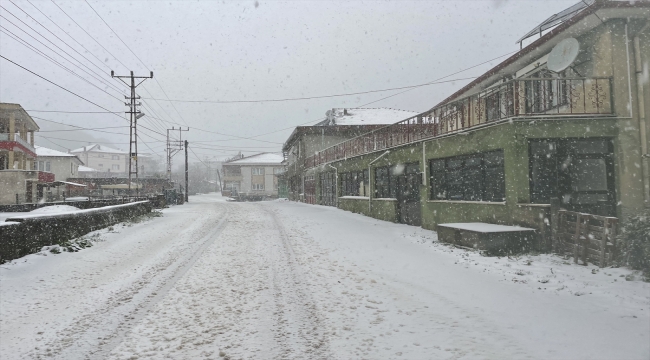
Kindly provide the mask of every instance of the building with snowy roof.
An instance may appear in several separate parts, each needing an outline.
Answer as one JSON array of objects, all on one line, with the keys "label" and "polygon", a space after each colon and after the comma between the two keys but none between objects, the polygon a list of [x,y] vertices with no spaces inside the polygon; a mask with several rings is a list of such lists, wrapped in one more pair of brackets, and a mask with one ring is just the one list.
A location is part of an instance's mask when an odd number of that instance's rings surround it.
[{"label": "building with snowy roof", "polygon": [[245,157],[239,156],[224,162],[222,166],[223,172],[223,187],[224,195],[244,200],[260,200],[266,198],[274,198],[278,196],[278,175],[284,173],[283,156],[279,153],[269,153],[267,152]]},{"label": "building with snowy roof", "polygon": [[[307,155],[297,163],[304,164],[302,186],[303,192],[316,191],[315,202],[386,220],[437,229],[438,225],[478,222],[536,228],[539,235],[517,243],[499,240],[493,243],[513,251],[535,248],[562,251],[586,246],[595,251],[594,243],[572,244],[573,236],[550,238],[551,228],[558,229],[557,215],[560,208],[574,214],[590,213],[601,218],[618,217],[624,224],[626,217],[650,207],[650,85],[647,66],[650,61],[650,2],[586,0],[552,16],[529,32],[518,42],[518,51],[426,111],[315,151],[306,144],[297,153]],[[340,113],[334,113],[322,125],[337,124]],[[597,241],[603,249],[609,249],[607,241]],[[526,45],[521,41],[540,36]],[[286,142],[285,149],[295,146],[293,142]],[[480,248],[486,245],[477,242],[473,245]],[[309,142],[319,144],[316,136]]]},{"label": "building with snowy roof", "polygon": [[[327,111],[325,119],[312,126],[298,126],[284,143],[283,148],[287,166],[288,194],[289,199],[316,203],[314,177],[304,171],[312,166],[309,162],[314,154],[324,149],[360,135],[400,121],[418,114],[417,112],[387,108],[334,108]],[[331,205],[335,204],[333,185],[328,187],[331,191],[323,198],[326,204]],[[327,183],[333,184],[331,180]]]},{"label": "building with snowy roof", "polygon": [[78,168],[84,164],[75,154],[67,153],[44,147],[35,145],[36,156],[34,167],[37,170],[50,172],[54,174],[54,179],[58,181],[64,181],[69,178],[78,177]]},{"label": "building with snowy roof", "polygon": [[112,148],[104,145],[96,144],[91,144],[77,149],[71,150],[70,153],[79,157],[85,166],[95,169],[102,173],[109,173],[114,176],[126,176],[128,173],[128,151]]}]

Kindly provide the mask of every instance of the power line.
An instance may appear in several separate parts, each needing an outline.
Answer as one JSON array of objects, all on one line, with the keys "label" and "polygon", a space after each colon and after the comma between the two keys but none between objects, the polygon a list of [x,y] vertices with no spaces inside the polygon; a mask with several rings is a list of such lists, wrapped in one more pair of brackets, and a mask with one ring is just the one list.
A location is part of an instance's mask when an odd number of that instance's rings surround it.
[{"label": "power line", "polygon": [[[396,90],[416,88],[436,84],[465,80],[471,80],[477,77],[471,77],[469,78],[454,79],[443,81],[431,82],[415,85],[400,87],[366,91],[349,93],[336,94],[316,96],[291,98],[271,99],[247,100],[225,100],[221,101],[217,100],[181,100],[177,99],[168,101],[174,102],[193,103],[218,103],[222,104],[233,103],[249,103],[272,102],[299,101],[325,98],[340,97],[356,95],[366,94]],[[152,99],[157,100],[165,101],[165,99]]]},{"label": "power line", "polygon": [[[140,62],[147,70],[151,71],[150,69],[135,53],[122,39],[94,8],[92,6],[87,0],[84,0],[86,3],[93,11],[120,41]],[[171,102],[172,106],[186,126],[188,126],[187,122],[184,119],[181,114]],[[164,89],[157,79],[156,77],[154,80],[158,85],[167,99],[169,98]]]},{"label": "power line", "polygon": [[[55,83],[36,73],[11,60],[0,54],[0,58],[2,58],[38,77],[66,91],[94,105],[106,111],[106,112],[119,117],[120,119],[124,119],[116,113],[118,112],[113,112],[107,109],[102,106],[95,103],[73,92],[62,86]],[[140,126],[154,133],[164,136],[163,134],[142,125]]]},{"label": "power line", "polygon": [[[35,22],[37,23],[43,28],[58,39],[60,41],[66,45],[91,64],[101,71],[103,71],[102,69],[93,62],[87,58],[73,47],[71,46],[66,42],[49,29],[19,6],[11,0],[9,0],[13,5],[25,14]],[[34,6],[31,2],[29,3],[33,6]],[[39,12],[38,8],[36,8]],[[57,24],[53,22],[55,25]],[[102,65],[106,65],[102,63]]]},{"label": "power line", "polygon": [[67,71],[72,74],[83,80],[92,86],[112,97],[120,101],[122,100],[110,93],[109,93],[95,84],[91,82],[87,79],[71,70],[65,66],[55,60],[32,45],[9,30],[4,27],[0,25],[0,32],[3,32],[15,41],[33,51],[38,55],[42,57]]},{"label": "power line", "polygon": [[27,0],[28,3],[51,22],[58,28],[79,45],[87,52],[91,54],[95,59],[107,69],[110,70],[110,67],[107,65],[93,53],[88,50],[85,46],[78,41],[66,31],[62,28],[54,21],[51,19],[45,14],[29,0]]},{"label": "power line", "polygon": [[117,61],[127,69],[128,69],[128,66],[127,66],[123,63],[107,49],[91,35],[80,25],[69,15],[57,4],[53,1],[55,0],[50,0],[53,4],[59,8],[59,9],[85,33],[103,49]]},{"label": "power line", "polygon": [[30,73],[60,88],[65,91],[70,93],[96,106],[110,113],[114,113],[100,105],[97,104],[89,100],[84,97],[73,92],[62,86],[55,83],[36,73],[11,60],[0,54],[0,58],[2,58]]},{"label": "power line", "polygon": [[[11,12],[4,7],[0,5],[0,8],[4,10],[34,32],[46,40],[53,45],[62,52],[72,59],[76,61],[80,65],[72,64],[89,75],[107,86],[112,87],[119,92],[119,90],[111,84],[105,83],[101,77],[102,75],[98,74],[87,66],[64,50],[52,41],[36,30],[23,21]],[[55,53],[62,57],[63,56],[52,49],[18,26],[1,14],[0,16],[8,22],[28,35]],[[84,67],[94,74],[92,74],[85,70],[80,67],[79,65]],[[99,78],[94,76],[95,75],[99,76]]]}]

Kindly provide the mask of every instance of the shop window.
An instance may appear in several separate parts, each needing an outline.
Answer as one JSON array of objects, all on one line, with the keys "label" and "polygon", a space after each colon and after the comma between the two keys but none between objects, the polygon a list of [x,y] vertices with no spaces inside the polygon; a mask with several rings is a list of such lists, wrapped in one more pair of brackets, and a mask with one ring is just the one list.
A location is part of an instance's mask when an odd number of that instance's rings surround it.
[{"label": "shop window", "polygon": [[430,200],[479,201],[500,202],[505,200],[505,183],[503,151],[499,150],[490,152],[450,158],[430,160]]},{"label": "shop window", "polygon": [[375,184],[374,193],[375,191],[374,198],[391,198],[390,181],[390,173],[388,167],[380,167],[375,169]]},{"label": "shop window", "polygon": [[609,214],[613,214],[615,205],[613,157],[613,145],[609,139],[602,139],[553,139],[531,140],[529,144],[530,198],[532,203],[549,203],[552,196],[560,199],[564,207],[573,210],[594,213],[605,211]]},{"label": "shop window", "polygon": [[338,174],[341,180],[341,187],[340,196],[369,196],[368,175],[368,170],[364,170],[360,171],[356,171],[343,173]]}]

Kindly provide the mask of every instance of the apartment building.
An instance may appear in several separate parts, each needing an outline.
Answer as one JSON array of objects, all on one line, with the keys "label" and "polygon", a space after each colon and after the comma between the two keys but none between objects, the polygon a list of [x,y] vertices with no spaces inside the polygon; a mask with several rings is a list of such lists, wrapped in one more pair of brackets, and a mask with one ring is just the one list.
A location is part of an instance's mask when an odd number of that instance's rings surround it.
[{"label": "apartment building", "polygon": [[70,153],[75,155],[83,162],[85,166],[95,169],[99,172],[113,174],[116,176],[121,176],[128,175],[128,151],[121,150],[98,144],[93,144],[69,151]]}]

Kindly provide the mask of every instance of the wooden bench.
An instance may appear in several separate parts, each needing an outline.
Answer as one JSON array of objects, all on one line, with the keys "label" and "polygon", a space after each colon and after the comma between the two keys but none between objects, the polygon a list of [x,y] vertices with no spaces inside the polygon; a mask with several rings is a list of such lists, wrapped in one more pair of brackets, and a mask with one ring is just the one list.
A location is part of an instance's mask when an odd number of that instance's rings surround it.
[{"label": "wooden bench", "polygon": [[486,223],[475,222],[473,223],[454,223],[438,224],[437,228],[438,232],[438,237],[440,241],[462,246],[485,250],[489,253],[494,254],[500,254],[519,253],[529,251],[533,249],[537,236],[535,229],[516,226],[499,225]]}]

